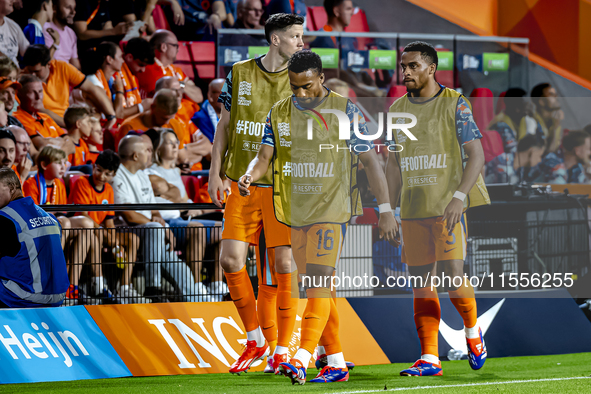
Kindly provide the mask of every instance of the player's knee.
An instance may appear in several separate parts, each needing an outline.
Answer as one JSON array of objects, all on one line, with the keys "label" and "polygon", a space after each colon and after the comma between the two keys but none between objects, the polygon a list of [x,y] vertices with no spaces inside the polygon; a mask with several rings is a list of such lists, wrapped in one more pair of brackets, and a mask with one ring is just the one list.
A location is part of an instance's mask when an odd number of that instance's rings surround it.
[{"label": "player's knee", "polygon": [[236,272],[240,270],[245,266],[245,260],[234,254],[226,253],[222,252],[219,260],[221,266],[225,272],[231,273]]}]

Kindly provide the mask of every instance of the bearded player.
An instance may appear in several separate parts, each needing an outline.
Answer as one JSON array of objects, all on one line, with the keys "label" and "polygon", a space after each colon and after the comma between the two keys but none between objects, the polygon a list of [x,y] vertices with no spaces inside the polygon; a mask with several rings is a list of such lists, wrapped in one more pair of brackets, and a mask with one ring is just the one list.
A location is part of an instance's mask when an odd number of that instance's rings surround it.
[{"label": "bearded player", "polygon": [[[292,250],[298,267],[305,265],[306,276],[312,279],[306,283],[307,303],[302,319],[300,348],[291,360],[280,364],[279,369],[295,383],[304,384],[306,380],[306,371],[315,348],[319,341],[324,345],[328,363],[311,382],[322,383],[348,381],[349,375],[342,351],[339,335],[339,319],[335,301],[331,294],[330,281],[339,259],[348,223],[351,217],[361,213],[361,203],[356,183],[358,158],[363,163],[370,185],[376,196],[380,209],[379,229],[393,243],[398,229],[390,206],[386,179],[371,142],[364,144],[352,130],[357,122],[359,134],[367,134],[367,128],[362,114],[352,102],[323,86],[324,78],[320,56],[310,51],[300,51],[293,55],[288,64],[292,95],[276,103],[269,113],[262,142],[258,154],[239,181],[241,195],[252,196],[253,186],[269,169],[273,169],[273,201],[276,218],[280,221],[292,227]],[[325,113],[323,121],[311,122],[313,138],[309,140],[307,130],[308,120],[317,117],[321,113]],[[351,139],[339,140],[339,130],[343,123]],[[324,110],[340,110],[342,117],[326,114]]]},{"label": "bearded player", "polygon": [[[288,348],[295,322],[298,299],[292,296],[292,287],[297,290],[297,272],[292,264],[290,229],[275,219],[272,203],[272,180],[270,170],[254,185],[252,195],[245,199],[239,195],[236,183],[258,151],[268,110],[277,101],[291,94],[287,72],[287,62],[292,54],[303,48],[303,17],[291,14],[274,14],[265,23],[265,35],[270,47],[268,53],[262,57],[235,63],[227,78],[219,99],[224,105],[214,138],[208,190],[213,202],[221,207],[221,200],[227,190],[221,178],[222,163],[226,175],[232,182],[225,208],[220,255],[220,260],[232,298],[247,332],[246,348],[236,362],[230,367],[230,372],[239,374],[248,370],[252,364],[269,353],[269,343],[276,346],[273,357],[273,372],[279,363],[288,359]],[[259,300],[258,309],[254,293],[245,265],[249,244],[258,245],[262,228],[268,258],[262,259],[259,269]],[[258,256],[265,255],[259,251]]]},{"label": "bearded player", "polygon": [[[443,374],[438,355],[438,331],[441,311],[437,291],[427,279],[437,274],[437,264],[451,279],[459,277],[448,291],[450,299],[464,321],[469,362],[472,369],[480,369],[484,364],[487,354],[481,331],[477,324],[477,310],[473,287],[462,279],[464,262],[466,255],[466,220],[464,212],[467,208],[491,203],[480,172],[484,164],[484,155],[480,140],[482,136],[474,121],[469,104],[462,94],[438,84],[435,77],[438,61],[437,53],[431,44],[423,42],[414,42],[406,46],[401,56],[401,65],[407,93],[390,107],[389,112],[413,114],[417,119],[416,125],[409,129],[413,138],[399,129],[390,144],[396,144],[396,153],[390,150],[386,169],[391,203],[395,207],[400,197],[401,211],[401,231],[403,238],[402,260],[408,265],[410,275],[423,277],[422,287],[413,288],[414,304],[414,318],[420,340],[422,355],[411,367],[400,372],[404,376],[438,376]],[[408,118],[398,118],[395,123],[410,123]]]}]

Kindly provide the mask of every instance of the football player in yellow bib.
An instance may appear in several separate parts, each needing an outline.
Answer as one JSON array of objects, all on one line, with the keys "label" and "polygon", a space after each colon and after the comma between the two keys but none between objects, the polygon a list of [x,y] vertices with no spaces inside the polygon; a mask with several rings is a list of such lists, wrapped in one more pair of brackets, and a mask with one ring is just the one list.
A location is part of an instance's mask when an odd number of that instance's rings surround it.
[{"label": "football player in yellow bib", "polygon": [[[376,196],[380,208],[379,229],[389,242],[394,242],[398,228],[390,206],[386,179],[370,140],[360,141],[354,130],[356,122],[359,135],[368,134],[364,118],[358,108],[348,100],[323,86],[324,78],[320,56],[310,51],[300,51],[291,56],[288,66],[290,83],[293,95],[277,102],[269,112],[262,141],[257,155],[238,182],[240,193],[248,199],[256,190],[252,185],[273,168],[273,200],[275,215],[279,221],[291,227],[293,256],[299,268],[305,266],[306,275],[303,279],[308,299],[302,319],[300,348],[289,362],[282,362],[278,368],[295,383],[304,384],[306,380],[306,371],[315,347],[321,340],[329,362],[311,382],[324,383],[346,381],[349,376],[339,338],[339,320],[335,302],[331,294],[331,279],[339,259],[348,222],[352,216],[361,214],[361,206],[356,181],[358,158],[363,163],[371,187]],[[321,122],[307,122],[320,114],[325,114]],[[340,139],[341,126],[347,128],[344,132],[348,139]],[[311,127],[313,138],[309,139],[308,123]],[[332,111],[330,117],[325,110]]]},{"label": "football player in yellow bib", "polygon": [[[437,274],[437,262],[448,277],[454,279],[448,287],[450,299],[464,320],[470,366],[474,369],[480,369],[487,358],[481,331],[477,325],[477,309],[472,286],[462,278],[466,247],[466,221],[464,212],[469,207],[491,203],[481,173],[484,163],[484,156],[480,140],[482,136],[474,121],[469,103],[460,93],[441,85],[434,79],[439,57],[433,46],[424,42],[414,42],[406,46],[401,56],[401,62],[407,93],[390,107],[390,112],[411,114],[416,117],[417,124],[409,130],[413,137],[399,130],[390,142],[396,144],[396,153],[390,150],[386,169],[392,206],[396,206],[400,197],[401,211],[401,230],[403,242],[402,259],[408,265],[410,276],[423,276],[423,288],[413,288],[414,302],[414,316],[423,355],[413,366],[402,371],[401,376],[438,376],[442,374],[438,353],[438,336],[440,316],[440,307],[436,289],[429,280]],[[408,119],[398,118],[395,123],[408,123]]]},{"label": "football player in yellow bib", "polygon": [[[230,373],[246,372],[254,362],[264,357],[275,344],[274,356],[270,358],[265,372],[275,372],[274,366],[287,359],[289,342],[293,333],[297,310],[297,298],[292,297],[292,287],[297,288],[297,272],[292,264],[290,229],[276,220],[272,208],[272,188],[270,174],[258,181],[250,198],[240,197],[236,183],[256,154],[262,135],[267,113],[275,102],[291,94],[287,72],[287,62],[292,54],[303,48],[303,17],[291,14],[275,14],[270,16],[265,25],[265,34],[270,46],[267,54],[261,57],[236,63],[227,78],[219,100],[224,104],[214,139],[208,189],[212,202],[221,207],[221,201],[228,190],[221,178],[222,163],[226,176],[232,181],[231,188],[232,193],[227,198],[222,229],[220,260],[232,298],[247,332],[247,344],[243,353],[230,368]],[[268,258],[262,258],[258,267],[259,281],[259,301],[257,305],[251,283],[245,265],[249,244],[258,245],[262,229]],[[257,256],[266,256],[260,250]]]}]

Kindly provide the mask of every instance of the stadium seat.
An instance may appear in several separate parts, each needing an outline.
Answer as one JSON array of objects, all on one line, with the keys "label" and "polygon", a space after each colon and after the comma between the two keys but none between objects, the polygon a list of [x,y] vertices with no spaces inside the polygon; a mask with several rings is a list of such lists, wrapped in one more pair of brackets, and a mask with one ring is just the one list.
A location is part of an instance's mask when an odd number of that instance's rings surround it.
[{"label": "stadium seat", "polygon": [[156,6],[152,13],[152,17],[153,17],[156,29],[161,29],[170,30],[170,26],[163,10],[161,6],[160,5],[156,5]]},{"label": "stadium seat", "polygon": [[479,130],[486,130],[491,121],[494,117],[494,103],[493,94],[491,90],[487,88],[476,88],[470,93],[473,115]]},{"label": "stadium seat", "polygon": [[354,103],[358,102],[357,101],[357,96],[355,92],[352,88],[349,88],[348,98]]},{"label": "stadium seat", "polygon": [[216,62],[216,57],[215,42],[189,42],[190,50],[191,55],[194,62],[200,63],[205,62]]},{"label": "stadium seat", "polygon": [[189,78],[193,80],[195,77],[195,71],[194,67],[192,63],[175,63],[178,67],[182,69],[182,70]]},{"label": "stadium seat", "polygon": [[192,43],[193,42],[179,41],[178,43],[179,45],[176,60],[179,62],[192,62],[191,54],[190,51],[190,47]]},{"label": "stadium seat", "polygon": [[505,108],[504,98],[506,93],[506,91],[500,93],[495,110],[495,114],[497,114],[504,110]]},{"label": "stadium seat", "polygon": [[488,163],[489,162],[504,152],[504,148],[502,139],[500,135],[497,131],[491,130],[487,130],[482,132],[483,137],[481,141],[485,157],[485,162]]},{"label": "stadium seat", "polygon": [[401,97],[405,95],[407,93],[406,88],[404,85],[392,85],[388,91],[387,96],[387,102],[386,109],[387,111],[392,104],[393,104],[396,99]]},{"label": "stadium seat", "polygon": [[68,189],[71,190],[76,182],[82,175],[71,175],[68,180],[69,186],[68,184]]},{"label": "stadium seat", "polygon": [[214,42],[190,42],[190,54],[199,78],[204,79],[214,79],[216,76],[216,50]]},{"label": "stadium seat", "polygon": [[187,194],[188,198],[192,199],[192,201],[195,195],[196,191],[196,187],[195,182],[196,184],[196,178],[190,175],[186,176],[187,175],[183,175],[182,178]]}]

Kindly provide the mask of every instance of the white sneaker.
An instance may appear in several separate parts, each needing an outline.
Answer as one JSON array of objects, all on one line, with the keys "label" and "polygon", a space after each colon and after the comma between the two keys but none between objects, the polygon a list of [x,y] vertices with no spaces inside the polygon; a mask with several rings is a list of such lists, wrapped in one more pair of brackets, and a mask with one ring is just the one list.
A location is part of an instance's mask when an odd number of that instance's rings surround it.
[{"label": "white sneaker", "polygon": [[121,285],[118,294],[118,298],[121,304],[133,304],[137,303],[141,304],[150,303],[151,300],[140,296],[136,290],[135,290],[131,284],[129,285]]},{"label": "white sneaker", "polygon": [[210,289],[209,294],[210,292],[211,300],[214,302],[219,302],[223,301],[224,296],[229,293],[229,289],[227,285],[227,284],[222,281],[218,281],[210,283]]},{"label": "white sneaker", "polygon": [[185,296],[186,302],[211,302],[211,297],[209,294],[208,288],[200,282],[196,282],[193,287],[190,295]]}]

